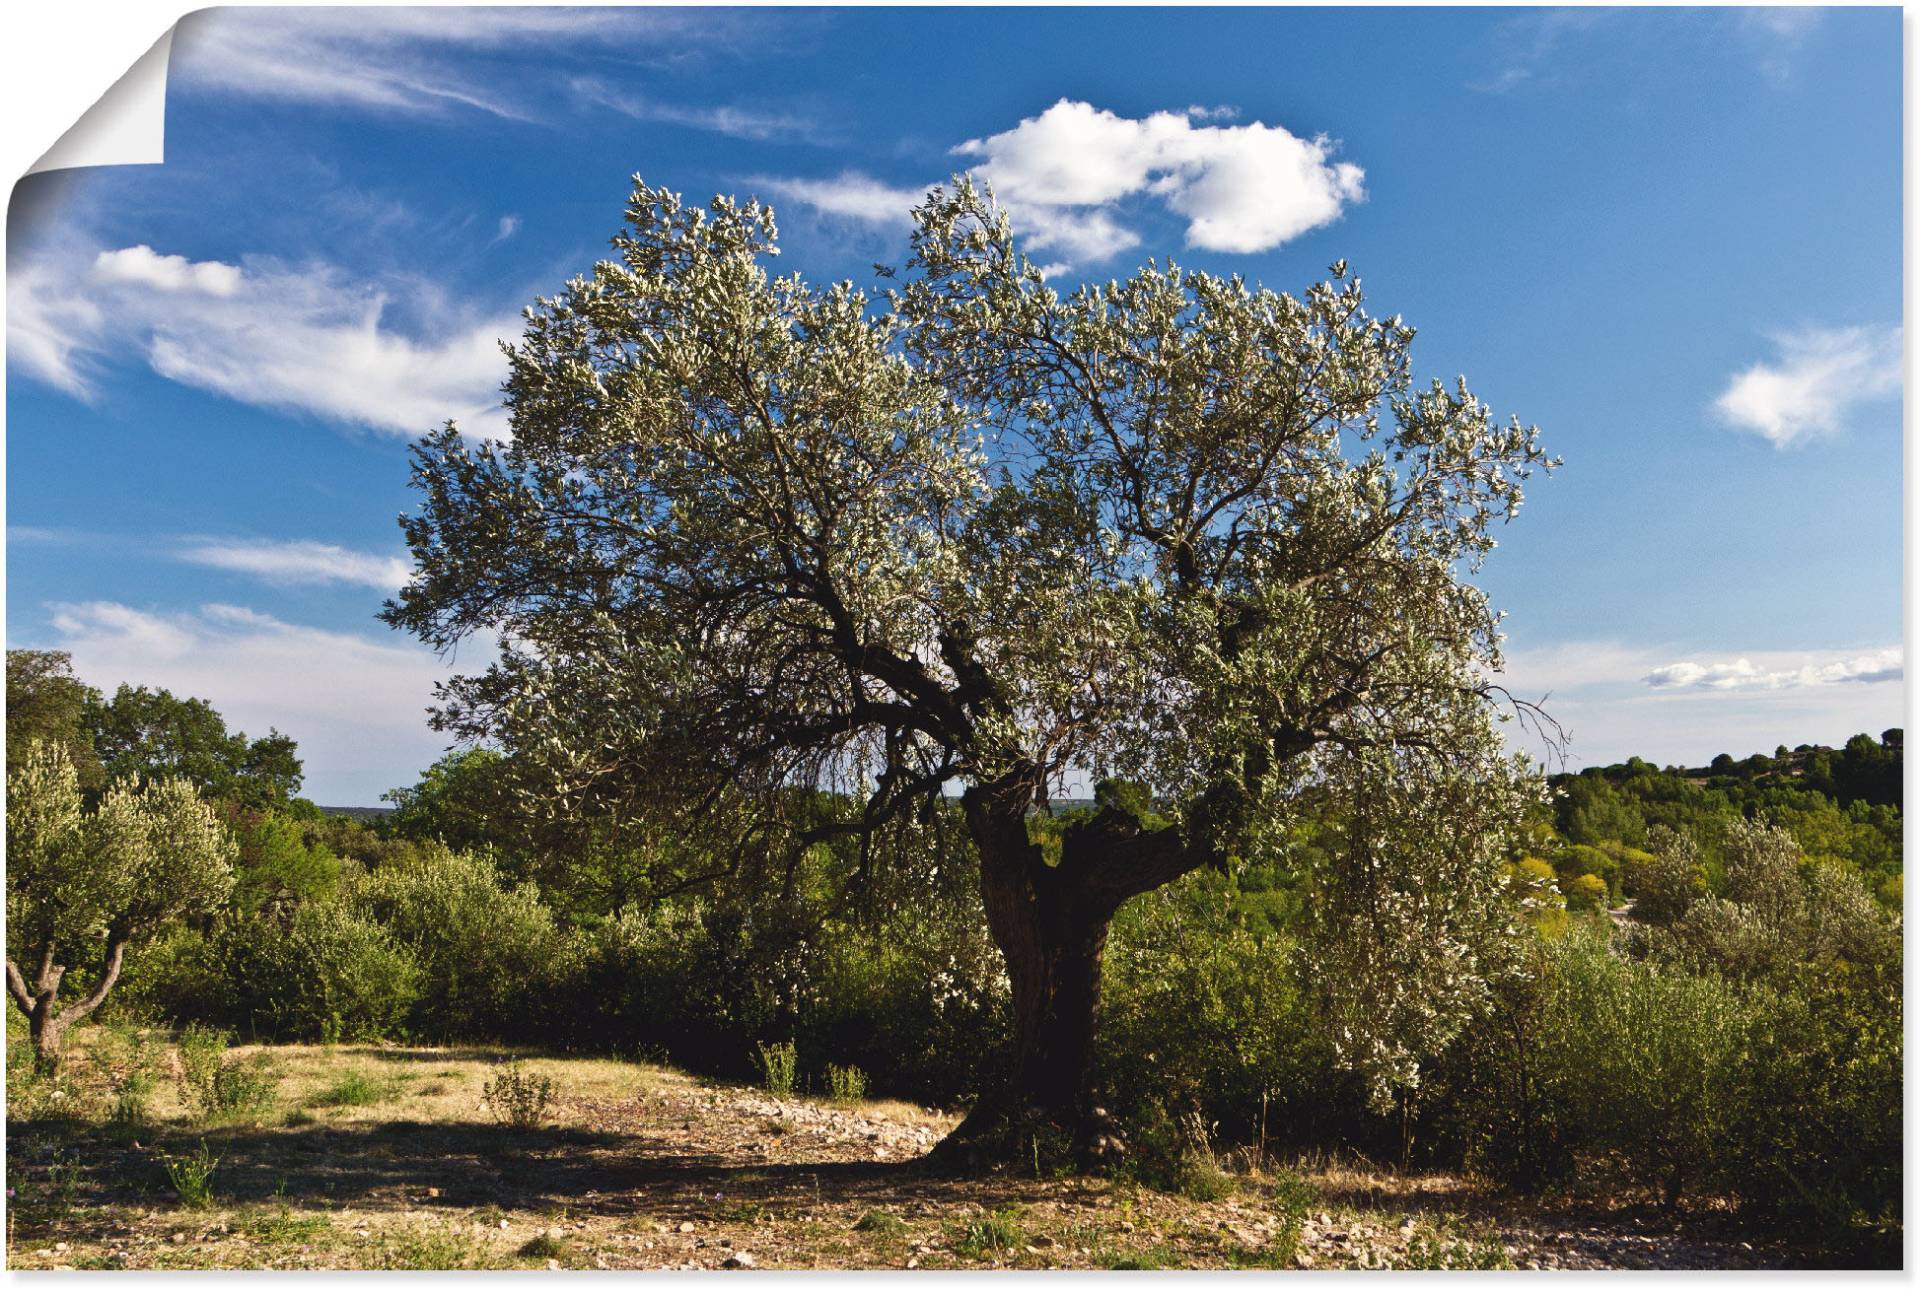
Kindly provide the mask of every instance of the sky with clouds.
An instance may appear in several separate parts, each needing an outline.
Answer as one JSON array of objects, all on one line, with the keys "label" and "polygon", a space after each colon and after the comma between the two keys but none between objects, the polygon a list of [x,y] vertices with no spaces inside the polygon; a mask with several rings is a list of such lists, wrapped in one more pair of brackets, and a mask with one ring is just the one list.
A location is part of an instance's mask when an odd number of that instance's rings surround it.
[{"label": "sky with clouds", "polygon": [[500,434],[498,338],[516,335],[519,309],[604,255],[634,172],[692,195],[759,195],[778,207],[787,269],[860,281],[904,258],[908,211],[927,186],[965,169],[989,178],[1057,286],[1120,275],[1152,256],[1297,291],[1346,258],[1377,309],[1412,322],[1422,376],[1465,375],[1495,410],[1537,424],[1566,467],[1536,488],[1482,578],[1508,616],[1508,683],[1566,725],[1572,767],[1635,755],[1688,764],[1902,723],[1900,12],[1896,10],[685,10],[207,10],[184,20],[172,48],[165,165],[48,173],[14,189],[7,269],[7,645],[66,649],[91,683],[143,682],[205,697],[251,734],[275,726],[298,739],[317,801],[360,805],[415,777],[443,748],[423,718],[434,680],[487,657],[484,642],[442,661],[372,618],[408,570],[394,518],[409,506],[407,441],[452,417],[476,435]]}]

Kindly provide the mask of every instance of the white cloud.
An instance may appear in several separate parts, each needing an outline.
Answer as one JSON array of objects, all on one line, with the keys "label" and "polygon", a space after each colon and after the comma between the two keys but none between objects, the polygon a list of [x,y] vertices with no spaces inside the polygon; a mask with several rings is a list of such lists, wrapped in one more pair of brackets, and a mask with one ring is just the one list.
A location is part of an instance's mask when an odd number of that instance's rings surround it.
[{"label": "white cloud", "polygon": [[509,75],[485,62],[489,56],[538,46],[570,51],[669,44],[677,53],[708,38],[729,39],[744,27],[739,18],[687,10],[511,6],[461,8],[375,7],[218,8],[198,11],[182,20],[173,47],[172,75],[185,90],[345,106],[369,111],[437,115],[465,109],[517,120],[533,116],[525,73]]},{"label": "white cloud", "polygon": [[746,181],[777,197],[791,200],[831,215],[847,217],[867,223],[906,226],[911,209],[924,198],[926,190],[894,187],[857,171],[849,170],[832,179],[820,180],[754,177]]},{"label": "white cloud", "polygon": [[491,242],[498,244],[514,237],[522,227],[522,219],[517,215],[506,215],[499,219],[496,236]]},{"label": "white cloud", "polygon": [[817,140],[818,128],[812,120],[789,113],[735,105],[703,106],[660,102],[629,94],[593,77],[578,77],[571,81],[572,90],[585,101],[603,106],[637,120],[677,125],[747,140],[794,139]]},{"label": "white cloud", "polygon": [[[1196,125],[1188,113],[1161,112],[1133,120],[1084,103],[1065,99],[1006,132],[956,146],[955,153],[983,159],[979,169],[1015,213],[1040,211],[1073,219],[1132,195],[1150,192],[1188,220],[1187,243],[1211,251],[1250,252],[1268,249],[1336,219],[1347,203],[1364,199],[1363,172],[1357,164],[1330,161],[1334,145],[1324,137],[1303,140],[1281,127],[1252,122],[1244,126]],[[1057,235],[1043,216],[1036,246],[1098,246],[1097,234],[1078,222]]]},{"label": "white cloud", "polygon": [[[498,390],[506,370],[497,341],[520,334],[518,317],[478,318],[445,309],[432,286],[418,281],[365,282],[324,264],[295,267],[267,258],[246,258],[242,266],[162,254],[144,246],[94,252],[56,247],[16,263],[8,277],[9,358],[24,371],[81,398],[91,398],[99,370],[111,359],[137,352],[161,376],[250,404],[407,436],[420,435],[452,417],[471,435],[505,435]],[[416,316],[453,317],[450,325],[429,335],[408,336],[388,324],[389,307],[397,303]]]},{"label": "white cloud", "polygon": [[[1501,682],[1523,699],[1538,701],[1567,729],[1569,767],[1615,762],[1637,755],[1659,763],[1700,767],[1720,751],[1742,756],[1805,743],[1838,744],[1857,732],[1875,733],[1902,722],[1905,705],[1903,650],[1897,646],[1821,651],[1686,652],[1667,645],[1631,645],[1615,641],[1573,641],[1509,651]],[[1545,748],[1509,725],[1508,738],[1538,754]]]},{"label": "white cloud", "polygon": [[425,716],[434,684],[453,671],[429,651],[397,637],[388,640],[288,623],[246,608],[209,603],[192,612],[154,613],[111,602],[85,602],[53,606],[54,647],[71,652],[76,675],[109,692],[121,683],[159,687],[210,701],[231,726],[259,737],[272,726],[295,738],[307,770],[306,794],[322,802],[371,805],[386,788],[409,783],[440,754],[445,742],[428,728]]},{"label": "white cloud", "polygon": [[1779,356],[1773,363],[1758,363],[1734,376],[1714,405],[1715,411],[1727,423],[1762,436],[1782,448],[1804,441],[1836,434],[1853,408],[1898,392],[1901,388],[1902,337],[1899,327],[1810,329],[1774,337]]},{"label": "white cloud", "polygon": [[403,558],[355,551],[335,545],[311,541],[269,541],[207,540],[192,543],[180,550],[179,558],[190,563],[257,576],[269,582],[280,584],[353,584],[388,592],[398,590],[409,578],[412,565]]},{"label": "white cloud", "polygon": [[1653,689],[1758,690],[1824,686],[1839,683],[1871,683],[1903,680],[1903,649],[1896,647],[1858,655],[1810,661],[1791,668],[1764,668],[1745,656],[1730,661],[1707,663],[1684,661],[1662,666],[1646,675],[1644,681]]},{"label": "white cloud", "polygon": [[161,255],[145,244],[100,253],[94,261],[92,277],[100,283],[145,286],[161,292],[190,292],[222,297],[232,296],[241,286],[241,270],[236,266],[216,261],[193,262],[180,255]]},{"label": "white cloud", "polygon": [[[1045,111],[999,134],[963,142],[951,151],[979,161],[976,170],[1008,210],[1026,246],[1074,262],[1100,261],[1139,244],[1139,236],[1122,222],[1119,203],[1138,197],[1156,198],[1187,221],[1186,242],[1201,249],[1242,253],[1266,250],[1336,220],[1349,203],[1364,200],[1363,170],[1355,163],[1331,160],[1336,146],[1323,136],[1305,140],[1278,126],[1253,122],[1240,127],[1197,124],[1235,114],[1235,110],[1195,108],[1132,119],[1064,98]],[[894,187],[852,170],[832,180],[762,178],[756,182],[773,193],[827,212],[881,225],[902,225],[925,190]]]}]

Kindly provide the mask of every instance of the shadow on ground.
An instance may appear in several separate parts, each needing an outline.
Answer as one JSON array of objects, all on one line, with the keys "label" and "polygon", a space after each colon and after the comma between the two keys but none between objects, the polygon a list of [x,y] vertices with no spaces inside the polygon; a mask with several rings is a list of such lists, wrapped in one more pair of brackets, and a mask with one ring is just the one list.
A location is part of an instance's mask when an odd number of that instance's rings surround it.
[{"label": "shadow on ground", "polygon": [[[55,1159],[82,1167],[73,1201],[83,1205],[173,1202],[161,1155],[194,1154],[202,1145],[218,1162],[216,1182],[222,1205],[265,1203],[396,1211],[564,1209],[573,1215],[624,1215],[640,1210],[695,1220],[736,1221],[760,1212],[789,1216],[836,1205],[886,1211],[913,1204],[962,1203],[997,1207],[1022,1200],[1036,1184],[1017,1178],[964,1177],[936,1170],[919,1160],[751,1164],[713,1154],[689,1152],[664,1136],[558,1128],[519,1130],[488,1123],[393,1121],[342,1126],[168,1129],[145,1138],[68,1123],[9,1123],[12,1167],[42,1174]],[[1068,1195],[1096,1199],[1094,1190],[1069,1188]],[[1049,1197],[1063,1197],[1055,1183]]]}]

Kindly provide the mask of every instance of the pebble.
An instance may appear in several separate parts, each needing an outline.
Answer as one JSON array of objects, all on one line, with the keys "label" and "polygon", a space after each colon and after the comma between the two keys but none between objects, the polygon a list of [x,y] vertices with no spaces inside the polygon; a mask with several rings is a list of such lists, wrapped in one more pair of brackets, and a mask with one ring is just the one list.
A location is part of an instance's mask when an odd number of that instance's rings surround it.
[{"label": "pebble", "polygon": [[685,1234],[690,1234],[696,1229],[695,1224],[691,1221],[683,1221],[677,1228],[678,1233]]},{"label": "pebble", "polygon": [[753,1269],[757,1263],[750,1253],[743,1250],[735,1252],[722,1263],[723,1268],[732,1269]]}]

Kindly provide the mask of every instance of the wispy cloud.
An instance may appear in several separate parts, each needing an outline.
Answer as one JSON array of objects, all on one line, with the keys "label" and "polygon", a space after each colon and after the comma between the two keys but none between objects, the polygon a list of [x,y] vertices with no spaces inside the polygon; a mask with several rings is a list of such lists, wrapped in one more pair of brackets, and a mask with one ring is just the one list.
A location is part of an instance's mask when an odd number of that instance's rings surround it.
[{"label": "wispy cloud", "polygon": [[274,584],[353,584],[391,593],[408,581],[411,564],[401,557],[362,552],[316,541],[208,540],[189,541],[178,551],[180,559],[189,563],[252,575]]},{"label": "wispy cloud", "polygon": [[1489,40],[1493,50],[1492,68],[1467,88],[1484,93],[1503,94],[1554,79],[1554,62],[1562,47],[1592,31],[1615,16],[1610,11],[1597,7],[1565,7],[1526,13],[1503,20],[1492,28]]},{"label": "wispy cloud", "polygon": [[[1616,641],[1571,641],[1509,650],[1501,681],[1523,699],[1544,700],[1546,709],[1568,730],[1570,766],[1617,761],[1634,754],[1659,762],[1699,766],[1721,751],[1740,755],[1808,742],[1836,743],[1857,732],[1876,732],[1900,722],[1904,708],[1904,649],[1898,646],[1819,650],[1688,651],[1661,644],[1632,644]],[[1523,733],[1509,733],[1524,746]]]},{"label": "wispy cloud", "polygon": [[818,141],[822,136],[817,124],[807,117],[765,108],[736,105],[702,106],[649,99],[615,87],[595,77],[578,77],[571,80],[571,88],[584,101],[606,107],[636,120],[675,125],[752,141],[791,139]]},{"label": "wispy cloud", "polygon": [[[1122,204],[1133,199],[1155,199],[1185,220],[1188,246],[1217,251],[1248,252],[1269,249],[1337,219],[1348,204],[1365,199],[1362,167],[1332,158],[1337,146],[1322,135],[1309,139],[1255,121],[1242,126],[1206,125],[1233,110],[1197,108],[1130,118],[1064,98],[1044,112],[998,134],[961,142],[951,152],[976,161],[975,171],[992,185],[1031,249],[1052,252],[1064,263],[1100,261],[1138,244],[1140,236],[1125,222]],[[856,171],[828,180],[762,178],[756,182],[773,193],[827,212],[876,224],[902,224],[925,189],[894,187]]]},{"label": "wispy cloud", "polygon": [[1762,6],[1740,8],[1729,11],[1732,20],[1751,49],[1758,69],[1771,80],[1782,83],[1790,80],[1800,52],[1813,32],[1821,25],[1824,15],[1820,9],[1808,7]]},{"label": "wispy cloud", "polygon": [[[453,417],[471,434],[504,435],[498,390],[506,368],[497,340],[519,334],[520,321],[512,316],[480,318],[447,309],[432,286],[415,280],[363,281],[325,264],[293,266],[268,258],[244,258],[242,265],[190,259],[140,246],[94,252],[72,247],[47,248],[13,266],[8,281],[9,358],[26,373],[81,398],[91,399],[104,366],[126,354],[139,354],[153,371],[169,379],[255,405],[395,434],[418,435]],[[451,325],[430,334],[404,334],[387,320],[395,304],[417,317],[453,317]]]},{"label": "wispy cloud", "polygon": [[1703,663],[1688,660],[1662,666],[1645,675],[1645,684],[1657,690],[1697,689],[1711,691],[1766,690],[1825,686],[1842,683],[1871,683],[1903,680],[1903,648],[1894,647],[1858,655],[1812,660],[1791,668],[1766,668],[1743,656],[1730,661]]},{"label": "wispy cloud", "polygon": [[289,623],[244,607],[211,603],[190,611],[154,612],[109,601],[53,605],[51,646],[71,652],[76,675],[109,690],[121,683],[155,686],[210,700],[231,725],[257,735],[273,726],[295,737],[306,765],[309,793],[337,802],[372,803],[383,790],[408,781],[437,756],[445,743],[427,727],[424,715],[435,684],[454,670],[427,650],[394,637],[389,640]]},{"label": "wispy cloud", "polygon": [[1902,388],[1900,328],[1857,327],[1836,329],[1810,329],[1775,336],[1776,360],[1758,363],[1735,375],[1713,406],[1718,416],[1733,426],[1762,436],[1781,448],[1838,433],[1853,409],[1896,393]]},{"label": "wispy cloud", "polygon": [[911,209],[925,197],[925,189],[893,186],[857,171],[848,170],[831,179],[784,178],[767,176],[750,177],[746,182],[776,198],[785,199],[810,207],[825,214],[877,225],[907,226]]},{"label": "wispy cloud", "polygon": [[744,26],[736,15],[670,8],[376,7],[220,8],[198,11],[182,21],[173,46],[173,77],[187,93],[217,93],[330,105],[377,112],[432,116],[472,110],[510,119],[527,119],[535,114],[524,75],[505,75],[489,58],[533,47],[559,51],[666,46],[679,50],[710,40],[737,38]]}]

